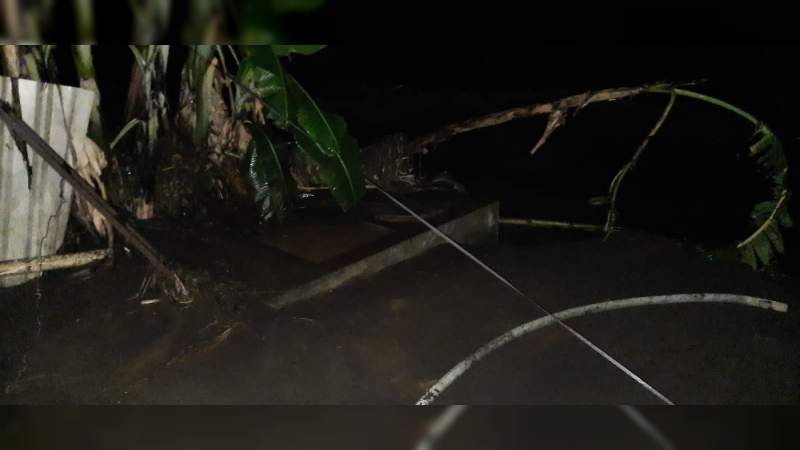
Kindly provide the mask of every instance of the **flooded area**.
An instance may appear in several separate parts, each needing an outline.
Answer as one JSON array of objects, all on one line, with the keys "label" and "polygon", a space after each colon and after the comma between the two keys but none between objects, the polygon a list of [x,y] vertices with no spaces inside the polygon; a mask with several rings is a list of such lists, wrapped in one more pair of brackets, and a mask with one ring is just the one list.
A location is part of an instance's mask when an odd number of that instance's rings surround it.
[{"label": "flooded area", "polygon": [[[450,246],[440,246],[365,278],[354,279],[328,293],[275,310],[268,299],[421,230],[420,224],[377,223],[357,214],[337,217],[335,227],[294,226],[297,236],[274,227],[244,228],[218,223],[183,225],[153,222],[140,229],[169,258],[198,293],[192,304],[182,307],[151,292],[141,299],[136,295],[149,267],[142,257],[119,247],[114,265],[85,270],[47,273],[41,280],[0,292],[1,402],[35,404],[412,404],[444,373],[490,339],[543,314]],[[789,304],[788,314],[724,304],[653,306],[605,313],[572,320],[573,326],[679,403],[792,403],[800,399],[800,332],[796,285],[791,278],[774,279],[735,262],[711,261],[689,244],[645,232],[621,231],[608,238],[579,232],[526,230],[501,227],[499,242],[469,246],[475,254],[551,312],[605,300],[661,294],[713,292],[758,296]],[[581,403],[658,403],[657,399],[559,327],[548,327],[511,343],[479,363],[439,398],[442,403],[501,404]],[[430,211],[455,209],[458,202],[427,198]],[[388,214],[392,206],[375,199],[370,214]],[[313,224],[311,211],[302,220]]]}]

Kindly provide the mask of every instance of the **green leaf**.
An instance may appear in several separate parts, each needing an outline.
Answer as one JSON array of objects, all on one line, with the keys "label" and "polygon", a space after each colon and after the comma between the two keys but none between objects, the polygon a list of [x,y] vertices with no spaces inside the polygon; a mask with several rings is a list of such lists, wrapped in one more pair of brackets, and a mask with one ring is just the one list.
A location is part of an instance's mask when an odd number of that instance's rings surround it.
[{"label": "green leaf", "polygon": [[253,123],[247,123],[247,127],[253,137],[249,145],[246,161],[247,165],[247,176],[255,192],[255,199],[260,208],[260,220],[269,220],[273,218],[279,221],[285,216],[293,186],[289,181],[282,166],[279,148],[272,142],[263,126]]},{"label": "green leaf", "polygon": [[787,163],[784,150],[780,141],[766,125],[759,124],[754,134],[754,142],[750,147],[750,153],[771,184],[771,189],[774,199],[756,204],[751,213],[751,217],[757,227],[763,227],[759,233],[748,239],[742,249],[742,259],[753,267],[757,267],[759,263],[766,265],[771,263],[776,253],[784,253],[784,245],[780,227],[791,227],[791,220],[785,206],[778,211],[774,211],[780,201],[782,205],[788,192],[786,184]]},{"label": "green leaf", "polygon": [[755,205],[751,213],[751,217],[758,227],[770,216],[770,215],[775,207],[777,202],[772,200],[768,201],[761,202]]},{"label": "green leaf", "polygon": [[792,221],[790,216],[787,210],[782,211],[778,216],[780,225],[787,228],[792,226]]},{"label": "green leaf", "polygon": [[767,227],[765,231],[766,234],[773,247],[778,251],[776,252],[783,254],[784,252],[784,246],[782,236],[778,226],[775,222],[771,222]]},{"label": "green leaf", "polygon": [[347,131],[346,123],[342,117],[323,111],[304,88],[289,74],[284,72],[279,60],[273,51],[268,48],[250,48],[246,58],[240,67],[244,67],[240,74],[242,81],[251,85],[258,95],[262,97],[266,103],[267,117],[273,120],[277,126],[291,132],[298,147],[318,168],[321,181],[331,189],[332,194],[341,208],[346,211],[350,209],[363,197],[365,190],[358,143]]},{"label": "green leaf", "polygon": [[758,257],[759,261],[764,265],[769,265],[772,259],[772,253],[773,255],[771,244],[768,238],[764,234],[760,234],[752,241],[750,245],[754,248],[755,252]]},{"label": "green leaf", "polygon": [[[322,182],[330,188],[333,196],[343,211],[348,211],[363,197],[365,190],[359,147],[355,139],[345,133],[342,127],[338,136],[340,152],[332,155],[323,152],[319,143],[315,141],[307,134],[300,132],[295,133],[296,143],[313,162],[317,164]],[[345,122],[337,116],[326,114],[330,120]]]},{"label": "green leaf", "polygon": [[[751,214],[758,229],[747,239],[739,246],[743,249],[752,249],[760,262],[765,266],[771,263],[775,256],[775,252],[782,254],[784,251],[784,246],[783,237],[781,233],[781,226],[790,226],[791,222],[785,205],[786,197],[782,197],[778,202],[770,201],[762,202],[756,205]],[[744,257],[749,255],[743,254]]]},{"label": "green leaf", "polygon": [[95,78],[95,70],[93,62],[91,46],[89,45],[72,45],[73,53],[73,58],[77,72],[82,80],[87,80]]},{"label": "green leaf", "polygon": [[279,56],[287,56],[294,53],[305,55],[310,55],[318,52],[326,47],[328,45],[303,45],[295,44],[293,45],[273,45],[271,46],[274,53]]},{"label": "green leaf", "polygon": [[748,265],[754,270],[758,269],[758,265],[754,248],[750,245],[746,245],[740,249],[741,255],[741,259],[744,263]]},{"label": "green leaf", "polygon": [[242,61],[239,71],[239,77],[242,83],[254,90],[267,104],[267,118],[271,120],[281,129],[286,129],[293,114],[289,97],[289,92],[287,88],[287,76],[276,54],[267,46],[254,46],[248,48],[248,57]]},{"label": "green leaf", "polygon": [[751,156],[755,157],[757,162],[767,173],[774,183],[782,185],[785,180],[784,174],[787,167],[787,163],[783,147],[780,141],[768,127],[761,125],[756,131],[754,137],[757,141],[750,146]]},{"label": "green leaf", "polygon": [[320,151],[328,156],[332,156],[340,153],[341,149],[339,141],[339,137],[344,134],[344,120],[337,116],[337,123],[331,123],[331,116],[325,114],[307,92],[291,75],[287,75],[289,93],[292,98],[292,102],[297,106],[297,122],[299,126],[303,128],[318,146]]}]

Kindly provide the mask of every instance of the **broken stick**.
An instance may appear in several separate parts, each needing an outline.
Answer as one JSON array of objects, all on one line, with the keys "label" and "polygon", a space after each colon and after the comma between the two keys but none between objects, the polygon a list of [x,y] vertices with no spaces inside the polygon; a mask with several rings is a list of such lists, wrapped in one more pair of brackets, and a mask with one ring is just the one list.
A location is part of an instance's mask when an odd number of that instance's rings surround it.
[{"label": "broken stick", "polygon": [[110,249],[103,249],[77,253],[53,255],[0,262],[0,276],[16,275],[79,267],[108,257],[110,253]]},{"label": "broken stick", "polygon": [[[506,225],[512,225],[525,226],[537,228],[547,228],[564,229],[585,231],[592,232],[604,232],[605,230],[604,225],[587,224],[567,222],[563,221],[545,220],[526,218],[508,218],[502,217],[498,219],[498,223]],[[615,228],[615,230],[619,230],[619,228]]]},{"label": "broken stick", "polygon": [[25,122],[13,116],[13,107],[3,100],[0,104],[0,118],[6,125],[14,136],[23,140],[49,165],[74,188],[78,195],[82,197],[106,218],[109,223],[133,246],[141,252],[165,280],[170,280],[173,284],[170,294],[179,302],[184,303],[188,301],[188,291],[176,273],[167,266],[161,256],[136,230],[123,220],[113,208],[45,141],[31,128]]}]

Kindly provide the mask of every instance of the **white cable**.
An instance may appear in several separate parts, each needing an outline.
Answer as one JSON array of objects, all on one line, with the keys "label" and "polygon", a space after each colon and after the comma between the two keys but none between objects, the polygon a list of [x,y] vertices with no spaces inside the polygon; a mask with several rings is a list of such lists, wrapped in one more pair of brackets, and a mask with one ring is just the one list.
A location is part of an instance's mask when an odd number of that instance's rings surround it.
[{"label": "white cable", "polygon": [[566,320],[586,315],[640,306],[692,303],[729,303],[766,309],[785,313],[788,309],[787,304],[759,298],[729,294],[712,294],[682,294],[644,297],[607,301],[576,307],[558,312],[554,315],[541,317],[518,326],[488,342],[466,358],[454,366],[418,400],[417,405],[429,405],[446,389],[456,380],[462,376],[471,366],[507,343],[541,328]]},{"label": "white cable", "polygon": [[619,369],[624,373],[658,398],[667,405],[675,405],[672,401],[628,368],[592,342],[587,338],[555,316],[537,302],[528,296],[501,275],[479,259],[466,249],[429,222],[417,214],[400,201],[371,180],[367,179],[368,182],[374,185],[377,189],[394,203],[410,214],[425,225],[435,233],[444,239],[458,250],[496,278],[516,293],[530,302],[541,311],[553,319],[563,328]]}]

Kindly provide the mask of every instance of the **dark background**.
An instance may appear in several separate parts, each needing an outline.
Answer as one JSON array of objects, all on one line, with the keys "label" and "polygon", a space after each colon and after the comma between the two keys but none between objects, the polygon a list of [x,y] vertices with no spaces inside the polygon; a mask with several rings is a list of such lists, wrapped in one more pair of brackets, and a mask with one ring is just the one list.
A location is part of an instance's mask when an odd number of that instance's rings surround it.
[{"label": "dark background", "polygon": [[[621,4],[600,7],[585,5],[461,3],[450,5],[445,2],[338,2],[329,0],[317,11],[284,15],[277,24],[292,42],[380,42],[384,43],[445,41],[452,42],[485,42],[511,39],[517,41],[588,42],[607,41],[637,43],[646,41],[671,43],[724,42],[751,43],[755,41],[785,42],[798,41],[795,22],[790,9],[761,4],[719,7],[637,7]],[[97,18],[96,35],[98,43],[129,43],[132,30],[130,11],[116,3],[95,1]],[[189,0],[172,0],[170,27],[159,42],[180,43]],[[73,20],[53,21],[45,36],[47,41],[70,42],[76,39]],[[240,1],[231,1],[226,11],[230,16],[225,26],[230,32],[229,41],[237,41],[237,20],[233,18],[241,8]],[[56,16],[62,19],[71,15],[72,8],[69,2],[58,2]]]},{"label": "dark background", "polygon": [[[493,42],[482,44],[441,43],[393,45],[334,44],[314,56],[294,58],[288,67],[327,108],[346,117],[353,133],[364,145],[398,130],[413,137],[448,123],[516,106],[555,99],[593,89],[638,85],[658,81],[707,80],[693,90],[712,95],[745,109],[769,125],[783,142],[789,160],[791,184],[797,192],[796,179],[791,177],[797,164],[798,123],[795,108],[799,97],[794,87],[800,76],[794,62],[800,46],[789,43],[755,44],[656,44],[588,43],[558,44]],[[605,209],[587,207],[587,198],[606,193],[612,177],[629,158],[660,115],[669,98],[647,94],[630,100],[589,106],[555,133],[535,157],[528,154],[545,127],[546,117],[527,119],[460,135],[423,159],[423,169],[432,174],[445,170],[452,172],[474,194],[500,199],[502,214],[565,220],[603,222]],[[769,199],[768,186],[747,154],[753,127],[745,120],[725,110],[686,98],[680,98],[658,136],[648,145],[637,168],[627,176],[620,193],[620,225],[652,230],[713,248],[743,239],[753,229],[748,218],[753,204]],[[796,243],[796,237],[789,232],[789,245]]]}]

